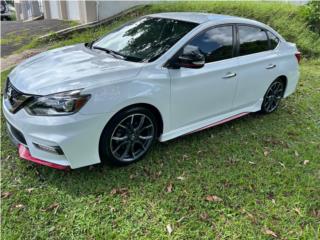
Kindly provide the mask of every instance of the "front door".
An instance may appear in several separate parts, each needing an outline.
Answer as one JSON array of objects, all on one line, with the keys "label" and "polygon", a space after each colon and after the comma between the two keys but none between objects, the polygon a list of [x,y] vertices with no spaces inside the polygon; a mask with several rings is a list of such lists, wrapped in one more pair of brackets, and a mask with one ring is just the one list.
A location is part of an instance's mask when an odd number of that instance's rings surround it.
[{"label": "front door", "polygon": [[232,25],[224,25],[211,28],[201,33],[191,40],[185,47],[192,49],[197,48],[205,57],[205,65],[198,69],[182,67],[178,69],[169,69],[171,80],[171,121],[173,129],[183,127],[193,123],[213,117],[231,111],[237,84],[237,78],[235,70],[238,62],[232,58],[234,55],[234,30]]}]

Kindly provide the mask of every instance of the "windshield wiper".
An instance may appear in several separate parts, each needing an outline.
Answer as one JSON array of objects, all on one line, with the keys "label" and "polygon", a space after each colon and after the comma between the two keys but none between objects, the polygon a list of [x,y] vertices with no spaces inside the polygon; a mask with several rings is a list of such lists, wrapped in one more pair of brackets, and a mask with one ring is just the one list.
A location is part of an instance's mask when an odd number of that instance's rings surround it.
[{"label": "windshield wiper", "polygon": [[126,60],[126,56],[123,55],[119,53],[109,49],[101,47],[95,46],[94,46],[91,48],[104,51],[109,54],[116,58],[124,60],[125,58]]},{"label": "windshield wiper", "polygon": [[86,47],[90,49],[91,49],[93,45],[96,41],[95,39],[94,41],[88,42],[84,44],[85,46]]},{"label": "windshield wiper", "polygon": [[94,46],[91,48],[100,50],[104,51],[113,56],[116,58],[129,61],[138,62],[142,62],[143,59],[138,57],[128,56],[122,54],[112,50],[105,48],[97,46]]}]

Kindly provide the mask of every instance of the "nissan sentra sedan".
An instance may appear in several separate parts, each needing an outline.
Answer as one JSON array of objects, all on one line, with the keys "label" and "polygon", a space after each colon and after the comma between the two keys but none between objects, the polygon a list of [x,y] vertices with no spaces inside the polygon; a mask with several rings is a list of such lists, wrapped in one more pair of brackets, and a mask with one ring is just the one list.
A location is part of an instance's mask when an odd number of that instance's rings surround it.
[{"label": "nissan sentra sedan", "polygon": [[259,22],[242,18],[222,15],[199,13],[177,13],[154,14],[139,18],[124,25],[95,41],[51,50],[34,56],[17,66],[9,75],[6,83],[3,104],[3,108],[9,135],[18,148],[21,158],[59,169],[76,168],[104,162],[119,165],[130,164],[143,158],[155,141],[165,141],[226,122],[253,112],[271,113],[277,109],[281,100],[294,92],[299,78],[298,64],[301,56],[295,45],[288,42],[269,26]]}]

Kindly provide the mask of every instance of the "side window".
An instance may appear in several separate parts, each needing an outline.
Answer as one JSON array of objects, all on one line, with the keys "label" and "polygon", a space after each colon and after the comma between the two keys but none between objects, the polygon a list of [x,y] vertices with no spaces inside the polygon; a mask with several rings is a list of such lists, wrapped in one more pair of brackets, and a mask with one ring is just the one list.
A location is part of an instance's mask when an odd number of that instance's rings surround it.
[{"label": "side window", "polygon": [[277,46],[279,42],[279,38],[275,36],[275,35],[268,31],[267,32],[269,38],[270,44],[270,49],[275,49]]},{"label": "side window", "polygon": [[238,26],[240,44],[239,55],[241,56],[260,52],[269,50],[268,38],[265,31],[261,29],[256,27],[246,26],[240,26],[242,25]]},{"label": "side window", "polygon": [[204,32],[197,36],[187,44],[196,47],[205,57],[205,62],[208,63],[225,59],[232,58],[233,54],[233,30],[232,26],[223,26],[219,27],[215,27]]}]

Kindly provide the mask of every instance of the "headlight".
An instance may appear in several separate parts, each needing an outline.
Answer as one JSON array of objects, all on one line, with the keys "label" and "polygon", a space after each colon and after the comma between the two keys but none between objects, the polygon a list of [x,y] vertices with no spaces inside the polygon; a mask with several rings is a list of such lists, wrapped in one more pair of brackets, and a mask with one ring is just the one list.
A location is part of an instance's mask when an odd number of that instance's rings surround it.
[{"label": "headlight", "polygon": [[49,116],[68,115],[73,114],[80,110],[88,100],[90,97],[90,95],[81,95],[79,90],[65,92],[44,96],[35,97],[35,98],[30,104],[26,106],[26,110],[29,114],[34,115],[45,116]]}]

